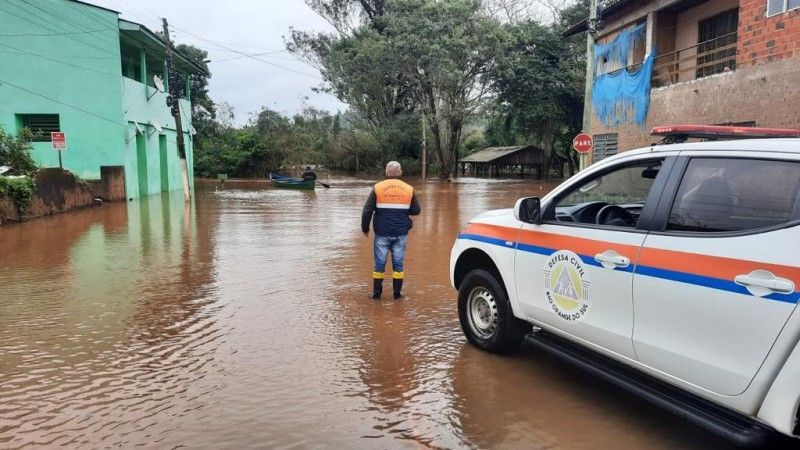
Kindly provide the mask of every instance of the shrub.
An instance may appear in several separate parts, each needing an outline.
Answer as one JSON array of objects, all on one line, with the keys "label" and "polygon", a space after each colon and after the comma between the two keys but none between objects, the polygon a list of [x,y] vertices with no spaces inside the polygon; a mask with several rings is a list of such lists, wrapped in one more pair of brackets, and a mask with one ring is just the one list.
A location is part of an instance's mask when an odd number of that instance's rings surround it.
[{"label": "shrub", "polygon": [[9,166],[11,169],[8,175],[30,175],[37,170],[36,165],[30,154],[32,147],[31,141],[33,136],[29,129],[26,128],[22,129],[17,137],[7,133],[0,127],[0,166]]},{"label": "shrub", "polygon": [[20,215],[24,214],[30,206],[33,194],[35,190],[35,183],[33,179],[28,177],[16,178],[0,177],[0,195],[8,195],[16,207]]}]

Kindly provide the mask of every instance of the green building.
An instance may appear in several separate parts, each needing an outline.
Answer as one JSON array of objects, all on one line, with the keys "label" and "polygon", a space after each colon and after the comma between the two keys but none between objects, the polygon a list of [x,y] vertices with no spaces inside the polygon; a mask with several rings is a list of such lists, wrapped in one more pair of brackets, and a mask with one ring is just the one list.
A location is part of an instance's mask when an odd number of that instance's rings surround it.
[{"label": "green building", "polygon": [[[3,0],[0,4],[0,127],[14,134],[27,125],[36,135],[33,156],[40,167],[58,167],[58,153],[52,149],[49,132],[60,131],[66,133],[67,149],[62,154],[64,168],[84,179],[100,179],[101,166],[124,167],[126,197],[132,198],[181,189],[180,162],[177,149],[175,123],[167,104],[166,83],[166,47],[157,35],[143,25],[120,19],[118,12],[74,0]],[[180,107],[190,175],[193,167],[192,149],[194,129],[191,124],[189,77],[204,70],[180,54],[176,54],[176,64],[184,92]]]}]

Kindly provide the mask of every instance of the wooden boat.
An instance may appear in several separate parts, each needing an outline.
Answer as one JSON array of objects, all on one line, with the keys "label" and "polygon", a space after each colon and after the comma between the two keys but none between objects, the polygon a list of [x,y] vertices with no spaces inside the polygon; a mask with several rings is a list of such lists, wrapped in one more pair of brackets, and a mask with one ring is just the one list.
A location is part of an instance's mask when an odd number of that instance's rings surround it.
[{"label": "wooden boat", "polygon": [[269,178],[275,187],[294,189],[311,190],[315,190],[316,180],[296,178],[286,177],[276,174],[270,172]]}]

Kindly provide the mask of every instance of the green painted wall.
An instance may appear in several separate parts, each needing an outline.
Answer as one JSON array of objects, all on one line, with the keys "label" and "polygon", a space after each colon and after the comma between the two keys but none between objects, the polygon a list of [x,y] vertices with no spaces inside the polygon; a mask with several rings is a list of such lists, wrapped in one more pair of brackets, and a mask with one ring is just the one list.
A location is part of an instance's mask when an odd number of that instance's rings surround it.
[{"label": "green painted wall", "polygon": [[136,150],[138,191],[141,193],[149,190],[149,184],[148,179],[149,165],[147,159],[148,155],[146,141],[146,137],[144,133],[137,133],[135,140]]},{"label": "green painted wall", "polygon": [[[126,176],[126,187],[129,198],[160,193],[164,190],[162,182],[166,180],[169,190],[183,190],[180,169],[180,161],[177,148],[177,134],[175,130],[175,122],[171,115],[170,109],[166,106],[166,93],[158,92],[155,88],[147,87],[147,95],[145,95],[145,85],[129,78],[123,78],[123,103],[126,107],[125,118],[128,123],[131,136],[139,136],[145,143],[146,157],[140,159],[137,151],[136,138],[130,139],[127,145],[124,161],[126,173],[138,174],[134,177]],[[193,155],[192,148],[193,137],[189,131],[191,126],[190,116],[191,106],[189,102],[182,99],[180,103],[182,113],[185,141],[190,174],[193,173]],[[146,193],[140,190],[138,173],[143,166],[147,174]],[[164,159],[170,171],[163,178],[161,168]],[[165,159],[162,158],[161,149],[162,141],[166,141]],[[193,187],[193,177],[190,177],[190,182]],[[138,133],[136,123],[142,132]],[[162,128],[160,132],[156,126]]]},{"label": "green painted wall", "polygon": [[169,158],[166,135],[159,135],[159,147],[160,167],[161,189],[162,192],[166,192],[170,191],[169,176]]},{"label": "green painted wall", "polygon": [[[117,13],[66,0],[2,0],[0,6],[0,127],[15,133],[21,128],[20,114],[59,114],[61,130],[66,133],[68,150],[63,153],[64,168],[86,179],[99,179],[101,165],[125,165],[127,197],[132,198],[159,193],[166,188],[173,191],[182,189],[179,158],[177,153],[175,123],[166,104],[166,95],[137,81],[122,76],[119,23]],[[34,143],[33,157],[41,167],[58,167],[58,156],[49,142]],[[189,101],[180,100],[190,174],[193,170],[192,141]],[[160,136],[166,140],[166,154],[162,158]],[[166,161],[169,170],[162,175],[162,161]],[[147,176],[143,178],[140,190],[139,167]],[[163,63],[155,72],[163,71]],[[137,140],[139,145],[141,156],[137,153]]]},{"label": "green painted wall", "polygon": [[[100,165],[120,165],[123,161],[120,143],[124,142],[126,129],[122,112],[121,71],[117,15],[112,12],[65,0],[38,0],[34,2],[18,0],[4,0],[1,4],[0,19],[0,57],[0,124],[6,131],[17,132],[20,126],[18,115],[36,113],[59,114],[61,128],[67,135],[67,150],[63,155],[64,167],[83,178],[100,178]],[[41,167],[58,167],[58,156],[49,142],[34,143],[34,158]],[[81,112],[64,104],[81,108]]]}]

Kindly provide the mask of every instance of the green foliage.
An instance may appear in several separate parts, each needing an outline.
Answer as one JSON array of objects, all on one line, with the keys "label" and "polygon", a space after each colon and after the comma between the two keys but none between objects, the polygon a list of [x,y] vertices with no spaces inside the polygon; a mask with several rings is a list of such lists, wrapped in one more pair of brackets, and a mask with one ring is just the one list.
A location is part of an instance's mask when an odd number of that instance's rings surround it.
[{"label": "green foliage", "polygon": [[7,133],[0,127],[0,166],[7,166],[11,168],[7,175],[29,175],[36,171],[37,167],[30,154],[32,147],[32,133],[26,128],[22,129],[17,137]]},{"label": "green foliage", "polygon": [[[294,31],[288,49],[316,64],[326,81],[325,90],[335,95],[351,107],[361,121],[354,126],[371,134],[384,155],[403,154],[405,150],[393,146],[397,132],[396,127],[407,123],[406,119],[416,111],[423,112],[429,119],[431,141],[443,179],[450,174],[461,140],[463,126],[485,99],[489,90],[487,72],[506,47],[508,36],[499,23],[486,16],[479,0],[394,0],[378,1],[312,0],[310,5],[337,26],[338,34],[317,34]],[[345,19],[353,17],[359,3],[362,8],[362,20],[354,25]]]},{"label": "green foliage", "polygon": [[391,38],[393,52],[398,60],[398,68],[408,81],[421,108],[430,120],[433,147],[436,153],[440,179],[447,178],[455,169],[454,164],[462,139],[463,127],[476,111],[487,99],[486,95],[491,89],[491,79],[487,76],[497,61],[506,52],[510,36],[501,24],[485,15],[480,0],[396,0],[389,3],[386,19],[386,35]]},{"label": "green foliage", "polygon": [[[487,146],[531,144],[541,145],[560,170],[566,161],[572,171],[577,161],[570,147],[572,137],[581,129],[585,51],[583,38],[563,38],[562,30],[586,16],[587,0],[580,0],[562,11],[555,24],[545,25],[519,15],[504,22],[488,14],[484,0],[305,0],[308,5],[335,27],[333,33],[316,33],[293,29],[286,48],[318,69],[326,81],[317,90],[331,93],[349,106],[348,112],[333,115],[310,107],[291,118],[265,108],[244,127],[235,127],[230,109],[213,103],[207,95],[207,79],[193,80],[194,125],[198,132],[195,144],[195,169],[199,176],[213,177],[222,172],[238,177],[261,176],[305,164],[321,164],[331,169],[355,172],[377,172],[390,159],[400,160],[407,175],[419,171],[423,116],[427,124],[427,140],[433,172],[446,179],[454,170],[456,157]],[[203,50],[181,46],[182,51],[200,64],[207,54]]]},{"label": "green foliage", "polygon": [[0,176],[0,196],[5,195],[9,196],[20,214],[25,213],[30,206],[33,194],[36,188],[34,180],[28,177],[16,178],[11,178]]},{"label": "green foliage", "polygon": [[581,58],[586,49],[574,40],[564,39],[560,26],[545,26],[535,22],[527,21],[509,27],[513,40],[509,50],[493,69],[491,76],[498,94],[497,113],[489,134],[496,145],[510,145],[526,138],[538,142],[545,151],[547,170],[551,161],[566,161],[573,168],[576,156],[569,148],[572,137],[581,130],[584,86],[584,63]]},{"label": "green foliage", "polygon": [[207,135],[205,146],[208,150],[197,154],[195,162],[195,172],[202,177],[214,177],[221,172],[234,177],[261,177],[270,172],[275,172],[306,164],[317,164],[327,162],[332,152],[335,118],[326,112],[309,108],[291,118],[265,107],[246,127],[238,128],[217,122]]},{"label": "green foliage", "polygon": [[31,175],[37,170],[36,164],[30,155],[32,134],[27,128],[22,129],[17,137],[7,133],[0,127],[0,166],[7,166],[11,168],[5,175],[23,176],[19,178],[11,178],[0,175],[0,196],[7,195],[11,198],[19,213],[23,214],[30,206],[32,197],[36,187]]}]

